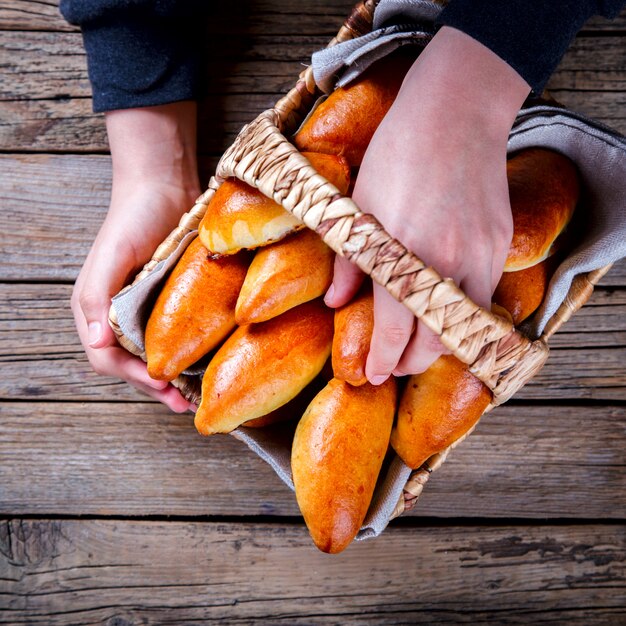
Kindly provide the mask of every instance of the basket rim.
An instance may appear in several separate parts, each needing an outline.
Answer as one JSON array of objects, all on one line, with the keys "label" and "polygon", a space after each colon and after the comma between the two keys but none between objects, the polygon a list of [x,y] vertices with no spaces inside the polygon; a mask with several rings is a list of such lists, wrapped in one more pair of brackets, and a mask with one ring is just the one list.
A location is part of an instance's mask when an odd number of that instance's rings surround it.
[{"label": "basket rim", "polygon": [[[131,283],[121,291],[119,296],[149,275],[159,263],[170,256],[186,235],[196,230],[216,190],[223,181],[228,170],[224,165],[225,159],[233,150],[245,130],[249,128],[249,123],[219,161],[215,176],[211,177],[207,190],[198,199],[189,212],[183,215],[177,227],[165,238],[152,257]],[[261,114],[253,123],[262,117],[273,120],[278,132],[287,131],[293,127],[299,118],[312,104],[320,93],[313,78],[312,68],[308,67],[301,74],[296,84],[286,95],[279,99],[273,108]],[[546,346],[548,340],[576,310],[588,300],[595,285],[612,265],[608,265],[595,271],[577,276],[565,301],[549,321],[542,336],[530,344]],[[413,471],[390,520],[409,509],[414,505],[430,476],[445,460],[450,450],[457,445],[469,435],[471,430],[445,450],[429,458],[423,466]],[[363,25],[371,21],[378,0],[364,0],[357,5],[336,36],[330,41],[329,46],[364,34]],[[109,315],[109,321],[120,344],[125,348],[145,360],[145,353],[123,334],[115,309],[112,304]],[[173,382],[179,388],[186,389],[189,384],[188,376],[182,375]],[[528,341],[516,328],[512,330]],[[492,403],[485,412],[497,405]],[[486,315],[492,315],[490,311],[486,311]]]}]

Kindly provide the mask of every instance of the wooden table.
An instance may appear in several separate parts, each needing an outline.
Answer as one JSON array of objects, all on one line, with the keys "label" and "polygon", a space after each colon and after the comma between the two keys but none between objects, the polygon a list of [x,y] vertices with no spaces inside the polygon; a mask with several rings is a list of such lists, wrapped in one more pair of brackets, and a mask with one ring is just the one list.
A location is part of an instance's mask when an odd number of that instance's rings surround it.
[{"label": "wooden table", "polygon": [[[543,372],[507,405],[491,413],[431,481],[414,513],[397,521],[377,540],[356,544],[337,557],[318,553],[309,540],[293,496],[267,466],[228,436],[205,439],[196,434],[189,415],[174,415],[124,384],[92,374],[78,342],[69,308],[71,286],[108,207],[110,165],[102,116],[93,114],[80,33],[60,19],[55,0],[3,0],[0,4],[0,202],[0,516],[0,624],[170,624],[207,622],[276,624],[565,623],[586,625],[626,623],[625,560],[626,467],[626,263],[620,263],[602,282],[589,304],[554,338],[552,355]],[[219,154],[240,128],[287,89],[310,54],[333,35],[351,5],[345,0],[301,3],[294,0],[238,2],[216,10],[210,29],[209,93],[202,107],[201,148],[205,181]],[[549,85],[562,102],[626,132],[626,14],[614,22],[594,18],[573,44]]]}]

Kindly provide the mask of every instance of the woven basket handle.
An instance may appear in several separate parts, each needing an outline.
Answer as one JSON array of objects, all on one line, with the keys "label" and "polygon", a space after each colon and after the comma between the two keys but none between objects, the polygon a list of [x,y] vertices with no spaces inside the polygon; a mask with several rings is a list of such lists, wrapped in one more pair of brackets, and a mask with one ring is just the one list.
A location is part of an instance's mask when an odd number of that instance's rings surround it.
[{"label": "woven basket handle", "polygon": [[221,179],[237,177],[273,199],[309,227],[317,232],[329,247],[355,264],[422,320],[460,360],[470,365],[470,370],[494,392],[494,405],[504,402],[541,368],[547,357],[548,349],[544,342],[530,340],[515,330],[512,324],[475,304],[448,278],[444,278],[389,235],[372,215],[362,213],[351,199],[341,195],[337,189],[316,172],[309,162],[279,131],[280,117],[276,110],[270,109],[246,126],[219,162],[216,175]]}]

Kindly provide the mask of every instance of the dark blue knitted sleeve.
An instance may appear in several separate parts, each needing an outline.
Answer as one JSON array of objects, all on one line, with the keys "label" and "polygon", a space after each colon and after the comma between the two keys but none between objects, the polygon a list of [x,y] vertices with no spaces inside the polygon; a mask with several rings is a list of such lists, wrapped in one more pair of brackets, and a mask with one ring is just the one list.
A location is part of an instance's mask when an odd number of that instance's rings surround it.
[{"label": "dark blue knitted sleeve", "polygon": [[[61,12],[68,21],[81,27],[88,59],[89,76],[93,91],[94,111],[154,105],[197,97],[200,89],[198,43],[209,0],[60,0]],[[539,93],[556,67],[571,41],[587,19],[596,13],[613,18],[624,5],[624,0],[451,0],[438,19],[438,25],[446,25],[462,30],[488,47],[508,63]]]},{"label": "dark blue knitted sleeve", "polygon": [[597,13],[611,19],[616,17],[625,4],[624,0],[452,0],[438,17],[438,24],[450,26],[467,33],[493,51],[515,69],[528,83],[536,94],[541,93],[550,76],[556,68],[569,45],[586,20]]},{"label": "dark blue knitted sleeve", "polygon": [[93,93],[93,107],[95,112],[161,104],[198,97],[199,91],[199,57],[197,44],[208,2],[201,0],[60,0],[60,10],[67,21],[80,26],[87,55],[89,76]]}]

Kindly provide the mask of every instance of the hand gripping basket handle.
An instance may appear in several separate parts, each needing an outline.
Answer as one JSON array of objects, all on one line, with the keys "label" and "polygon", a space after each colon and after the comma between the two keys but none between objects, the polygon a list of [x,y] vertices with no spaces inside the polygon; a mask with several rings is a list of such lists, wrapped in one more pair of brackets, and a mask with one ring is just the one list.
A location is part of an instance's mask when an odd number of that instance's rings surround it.
[{"label": "hand gripping basket handle", "polygon": [[423,321],[460,360],[470,365],[470,371],[493,391],[493,405],[504,403],[541,368],[549,354],[545,341],[532,341],[520,333],[506,320],[480,307],[472,301],[448,278],[444,278],[389,235],[372,215],[362,213],[351,199],[341,195],[335,187],[316,172],[309,162],[280,132],[281,121],[278,110],[270,109],[246,126],[223,156],[217,167],[217,179],[235,177],[246,182],[277,202],[311,229],[316,231],[330,248],[354,263]]}]

